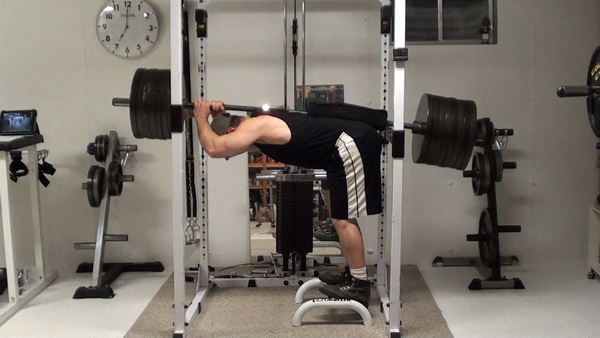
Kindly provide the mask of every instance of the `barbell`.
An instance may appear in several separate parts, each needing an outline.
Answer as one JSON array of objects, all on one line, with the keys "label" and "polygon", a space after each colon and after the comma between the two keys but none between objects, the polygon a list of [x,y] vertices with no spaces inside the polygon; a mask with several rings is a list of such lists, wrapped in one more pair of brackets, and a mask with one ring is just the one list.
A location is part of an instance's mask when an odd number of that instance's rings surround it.
[{"label": "barbell", "polygon": [[[477,136],[477,110],[474,101],[444,97],[425,93],[420,101],[414,123],[404,123],[404,127],[413,133],[412,156],[414,162],[464,170],[468,164]],[[170,70],[139,68],[135,72],[131,85],[129,98],[113,98],[112,105],[119,107],[128,107],[132,132],[135,138],[160,139],[171,139],[171,133],[183,132],[183,121],[193,117],[193,103],[171,104]],[[286,111],[288,109],[225,104],[225,110],[242,111],[253,113],[267,113],[279,110]]]}]

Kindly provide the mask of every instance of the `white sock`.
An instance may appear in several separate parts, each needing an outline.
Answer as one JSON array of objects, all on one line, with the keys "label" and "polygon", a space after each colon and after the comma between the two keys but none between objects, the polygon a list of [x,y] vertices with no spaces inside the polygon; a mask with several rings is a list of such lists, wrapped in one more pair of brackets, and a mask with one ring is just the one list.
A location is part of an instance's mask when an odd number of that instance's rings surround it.
[{"label": "white sock", "polygon": [[364,267],[357,269],[350,269],[350,274],[355,278],[361,280],[368,280],[367,271],[367,269],[365,265]]}]

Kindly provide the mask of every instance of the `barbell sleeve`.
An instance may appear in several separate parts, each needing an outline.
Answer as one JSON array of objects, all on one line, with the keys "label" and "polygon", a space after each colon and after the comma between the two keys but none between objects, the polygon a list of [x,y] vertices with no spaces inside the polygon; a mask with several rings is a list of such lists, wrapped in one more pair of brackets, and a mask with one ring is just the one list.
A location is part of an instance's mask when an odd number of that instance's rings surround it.
[{"label": "barbell sleeve", "polygon": [[112,101],[112,105],[116,107],[129,107],[130,105],[130,99],[128,98],[113,98]]},{"label": "barbell sleeve", "polygon": [[600,93],[600,86],[562,86],[557,89],[557,95],[562,98],[565,97],[574,97],[587,96]]}]

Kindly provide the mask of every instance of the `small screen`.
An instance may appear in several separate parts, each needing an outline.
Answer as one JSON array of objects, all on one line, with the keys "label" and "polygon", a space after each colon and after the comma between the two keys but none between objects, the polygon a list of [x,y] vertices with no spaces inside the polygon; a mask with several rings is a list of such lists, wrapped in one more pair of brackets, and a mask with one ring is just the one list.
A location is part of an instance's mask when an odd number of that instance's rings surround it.
[{"label": "small screen", "polygon": [[0,117],[1,121],[0,132],[1,135],[26,135],[33,134],[37,132],[36,123],[36,117],[37,113],[36,110],[20,110],[18,111],[2,111]]}]

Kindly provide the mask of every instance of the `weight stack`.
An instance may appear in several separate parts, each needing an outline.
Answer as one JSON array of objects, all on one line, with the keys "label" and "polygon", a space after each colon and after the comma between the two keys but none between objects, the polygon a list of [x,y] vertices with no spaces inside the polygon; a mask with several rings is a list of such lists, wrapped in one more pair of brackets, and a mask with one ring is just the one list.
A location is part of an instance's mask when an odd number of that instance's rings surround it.
[{"label": "weight stack", "polygon": [[280,181],[276,182],[277,192],[277,204],[278,208],[277,212],[276,235],[276,250],[283,255],[283,270],[287,272],[289,265],[289,258],[292,253],[299,254],[301,261],[301,266],[300,270],[306,270],[306,255],[313,250],[312,205],[313,181],[299,182]]}]

